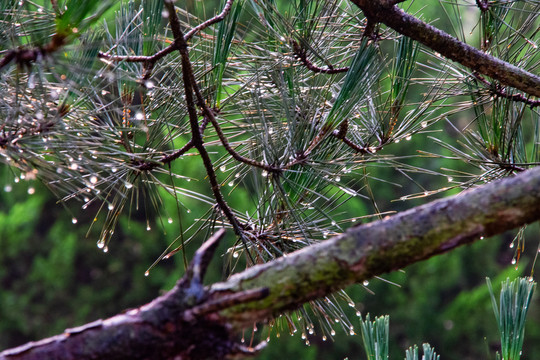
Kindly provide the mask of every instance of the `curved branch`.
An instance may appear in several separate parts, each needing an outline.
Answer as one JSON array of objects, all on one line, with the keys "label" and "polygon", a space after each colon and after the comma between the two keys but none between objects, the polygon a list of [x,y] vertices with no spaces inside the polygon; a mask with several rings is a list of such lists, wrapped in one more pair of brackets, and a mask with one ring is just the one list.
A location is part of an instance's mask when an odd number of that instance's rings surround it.
[{"label": "curved branch", "polygon": [[514,176],[466,191],[452,197],[435,201],[375,222],[351,228],[341,235],[324,242],[303,249],[271,262],[253,267],[232,277],[226,282],[212,285],[210,298],[264,286],[268,287],[269,295],[263,300],[224,310],[221,314],[236,326],[248,326],[255,319],[270,319],[286,311],[300,307],[305,302],[319,298],[350,285],[406,266],[486,237],[492,236],[540,219],[540,166]]},{"label": "curved branch", "polygon": [[362,10],[367,18],[384,24],[401,34],[411,38],[421,43],[449,59],[457,62],[477,72],[499,81],[505,85],[511,86],[533,96],[540,97],[540,76],[531,73],[502,60],[485,53],[467,44],[462,42],[441,30],[434,27],[405,12],[396,6],[392,5],[393,1],[373,0],[350,0]]}]

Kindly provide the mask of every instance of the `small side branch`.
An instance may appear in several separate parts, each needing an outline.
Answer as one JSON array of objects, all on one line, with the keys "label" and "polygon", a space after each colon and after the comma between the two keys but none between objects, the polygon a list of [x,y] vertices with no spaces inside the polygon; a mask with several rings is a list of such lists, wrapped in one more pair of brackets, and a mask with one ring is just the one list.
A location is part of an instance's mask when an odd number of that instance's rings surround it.
[{"label": "small side branch", "polygon": [[482,76],[477,73],[473,73],[474,77],[488,88],[491,94],[503,98],[510,99],[513,101],[520,102],[524,103],[528,105],[532,108],[540,106],[540,100],[535,100],[529,98],[531,97],[526,97],[522,94],[518,93],[519,94],[508,94],[505,89],[500,86],[501,85],[491,83]]},{"label": "small side branch", "polygon": [[8,65],[13,61],[20,66],[29,66],[43,57],[51,54],[57,51],[65,45],[67,40],[66,35],[54,34],[49,43],[43,46],[28,48],[18,48],[9,50],[0,61],[0,69],[1,69]]},{"label": "small side branch", "polygon": [[348,121],[344,120],[340,125],[338,129],[333,131],[332,135],[341,140],[348,146],[355,151],[361,154],[372,154],[382,149],[382,145],[372,148],[364,146],[360,146],[355,143],[347,138],[348,126]]},{"label": "small side branch", "polygon": [[306,52],[295,40],[290,40],[293,47],[293,51],[296,57],[302,62],[305,67],[311,71],[316,73],[333,74],[343,73],[348,71],[350,67],[334,68],[331,64],[326,68],[322,68],[315,65],[308,59]]},{"label": "small side branch", "polygon": [[227,0],[227,1],[221,13],[212,18],[209,19],[195,27],[189,31],[185,34],[184,39],[186,42],[190,39],[197,33],[210,26],[223,20],[227,16],[231,9],[234,0]]},{"label": "small side branch", "polygon": [[[105,60],[116,62],[124,61],[125,62],[145,63],[145,69],[143,79],[145,80],[149,78],[151,74],[151,71],[156,63],[161,59],[171,53],[178,50],[178,43],[174,42],[173,43],[151,56],[131,56],[113,55],[101,52],[98,53],[98,57]],[[228,0],[221,13],[207,20],[190,30],[184,37],[184,41],[186,42],[199,32],[208,27],[223,20],[227,16],[231,9],[234,0]]]},{"label": "small side branch", "polygon": [[181,56],[182,64],[182,73],[185,93],[185,97],[189,118],[191,129],[193,145],[199,152],[206,170],[213,194],[221,211],[223,212],[237,235],[241,236],[243,227],[234,214],[232,210],[226,202],[222,195],[213,164],[205,147],[199,127],[197,113],[193,93],[197,87],[196,83],[193,81],[194,77],[192,66],[189,57],[188,45],[184,38],[174,4],[170,0],[164,2],[169,12],[169,21],[176,45]]}]

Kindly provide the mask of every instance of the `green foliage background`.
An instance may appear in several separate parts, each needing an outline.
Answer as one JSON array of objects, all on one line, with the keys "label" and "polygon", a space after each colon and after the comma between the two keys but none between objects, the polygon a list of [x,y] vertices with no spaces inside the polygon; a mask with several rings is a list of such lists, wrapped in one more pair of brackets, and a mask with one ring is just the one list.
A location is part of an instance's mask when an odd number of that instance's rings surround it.
[{"label": "green foliage background", "polygon": [[[178,221],[160,227],[152,216],[148,220],[143,213],[135,212],[121,219],[107,254],[96,247],[100,226],[95,226],[88,230],[98,209],[90,207],[84,211],[75,205],[67,209],[59,205],[51,194],[34,180],[14,182],[15,174],[3,166],[0,170],[0,182],[5,191],[0,191],[0,348],[8,348],[62,332],[65,328],[77,326],[96,319],[110,316],[130,307],[139,306],[171,287],[182,274],[185,263],[180,254],[162,262],[145,277],[144,272],[176,237],[181,230]],[[538,224],[527,228],[527,245],[517,270],[510,264],[515,252],[509,246],[515,234],[506,234],[495,239],[488,239],[385,276],[385,280],[373,279],[367,286],[357,285],[347,290],[362,315],[390,315],[390,358],[395,359],[404,358],[404,349],[415,343],[429,342],[445,360],[493,358],[498,345],[497,331],[484,278],[489,275],[495,285],[508,276],[512,278],[530,273],[532,260],[537,250]],[[360,334],[351,336],[338,329],[335,341],[323,341],[319,335],[308,335],[311,346],[305,346],[299,331],[292,337],[283,329],[278,339],[274,330],[268,347],[258,359],[364,359]],[[420,192],[420,188],[403,177],[397,180],[403,188],[380,182],[370,184],[377,193],[377,205],[380,211],[401,210],[426,202],[426,198],[407,201],[394,201],[404,194]],[[540,307],[537,295],[529,312],[524,350],[525,358],[535,359],[540,356]],[[187,177],[201,180],[193,188],[199,192],[209,193],[198,160],[192,156],[176,160],[173,166]],[[444,152],[423,133],[411,140],[392,147],[392,154],[415,155],[417,147],[436,153]],[[252,201],[248,189],[240,188],[229,194],[224,186],[224,193],[232,207],[243,208]],[[409,160],[409,164],[433,168],[456,168],[456,164],[447,159],[415,158]],[[194,200],[186,199],[185,206],[192,211],[180,215],[183,229],[205,214]],[[348,202],[346,212],[361,215],[375,212],[372,203],[355,198]],[[437,189],[448,185],[445,178],[419,174],[415,180],[426,189]],[[228,274],[224,257],[215,258],[207,282],[219,281]],[[393,169],[372,166],[368,169],[372,178],[397,178]],[[442,131],[437,135],[442,142],[455,143],[457,137],[442,123],[432,131]],[[173,198],[165,196],[164,209],[175,215],[177,207]],[[187,259],[204,237],[202,233],[188,248]],[[467,123],[472,114],[464,113],[451,120]],[[436,9],[422,9],[426,18],[437,18]],[[255,341],[267,337],[267,329],[260,328],[254,337]],[[354,325],[359,329],[359,321],[353,309],[347,309]],[[247,330],[243,337],[249,342],[253,334]],[[234,240],[229,234],[222,249]],[[205,2],[206,9],[215,9],[210,2]],[[151,224],[151,231],[146,231],[147,219]],[[29,195],[28,188],[34,188],[36,193]],[[227,174],[220,174],[223,182]],[[71,223],[74,216],[78,223]]]}]

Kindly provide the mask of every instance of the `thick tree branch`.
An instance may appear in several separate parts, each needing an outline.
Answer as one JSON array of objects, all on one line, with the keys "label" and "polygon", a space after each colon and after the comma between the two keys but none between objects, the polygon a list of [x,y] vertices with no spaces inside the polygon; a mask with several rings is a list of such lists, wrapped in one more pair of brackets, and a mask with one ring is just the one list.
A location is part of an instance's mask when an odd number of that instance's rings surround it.
[{"label": "thick tree branch", "polygon": [[105,320],[99,320],[77,328],[68,329],[62,334],[36,342],[31,343],[0,353],[0,359],[54,360],[115,359],[200,359],[211,358],[222,359],[229,354],[242,353],[250,353],[250,349],[245,348],[236,341],[234,334],[227,324],[216,320],[215,310],[219,310],[226,306],[234,306],[247,301],[258,300],[267,295],[266,289],[256,289],[223,297],[218,300],[205,301],[206,293],[200,282],[206,266],[224,232],[222,228],[198,250],[185,275],[171,291],[146,305],[126,312]]},{"label": "thick tree branch", "polygon": [[251,350],[240,346],[234,340],[234,331],[258,321],[266,321],[285,311],[297,308],[307,301],[322,297],[346,286],[411,264],[485,237],[491,236],[540,219],[540,166],[521,174],[466,191],[456,196],[436,201],[375,222],[353,228],[330,240],[308,247],[266,264],[254,266],[224,282],[203,289],[199,282],[212,251],[224,231],[220,231],[201,248],[184,277],[169,293],[140,308],[131,310],[106,320],[100,320],[78,328],[67,330],[61,335],[26,345],[0,353],[0,360],[57,359],[173,359],[225,358],[229,354],[249,354]]},{"label": "thick tree branch", "polygon": [[521,174],[466,191],[458,195],[430,203],[375,222],[349,229],[342,235],[321,243],[308,247],[266,264],[253,267],[230,278],[227,282],[213,285],[210,298],[264,286],[269,288],[269,296],[263,300],[225,310],[221,314],[237,326],[250,324],[255,319],[271,319],[284,311],[296,308],[306,302],[329,294],[348,285],[366,280],[378,275],[395,270],[474,241],[497,234],[540,219],[540,166]]},{"label": "thick tree branch", "polygon": [[379,22],[384,24],[403,35],[407,36],[423,44],[447,58],[457,62],[479,73],[490,77],[505,85],[511,86],[533,96],[540,97],[540,76],[534,74],[485,53],[418,19],[394,5],[395,1],[371,0],[350,0],[363,11],[368,20]]}]

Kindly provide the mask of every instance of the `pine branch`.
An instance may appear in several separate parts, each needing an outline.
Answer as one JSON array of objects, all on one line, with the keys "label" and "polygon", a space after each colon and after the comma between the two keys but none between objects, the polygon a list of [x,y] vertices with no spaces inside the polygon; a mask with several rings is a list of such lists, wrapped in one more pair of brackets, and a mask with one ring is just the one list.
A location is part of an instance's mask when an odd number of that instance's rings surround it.
[{"label": "pine branch", "polygon": [[502,60],[494,57],[458,40],[445,32],[432,26],[405,12],[401,9],[394,5],[396,1],[370,0],[350,0],[363,11],[368,20],[383,23],[397,32],[421,43],[449,59],[457,62],[479,73],[490,77],[505,85],[511,86],[533,96],[540,97],[540,76],[531,73]]},{"label": "pine branch", "polygon": [[301,61],[306,68],[315,73],[334,74],[343,73],[348,71],[350,67],[335,68],[331,65],[326,68],[322,68],[315,65],[307,58],[307,53],[296,41],[292,40],[291,42],[295,56]]},{"label": "pine branch", "polygon": [[532,108],[540,106],[540,100],[534,100],[524,96],[524,95],[519,93],[517,94],[508,94],[506,90],[500,87],[500,85],[492,83],[487,80],[482,76],[478,74],[473,74],[476,79],[486,86],[493,95],[503,98],[511,99],[511,100],[524,103],[528,105]]},{"label": "pine branch", "polygon": [[[179,50],[177,41],[170,44],[170,45],[150,56],[137,55],[133,56],[112,55],[101,52],[98,53],[98,57],[109,61],[118,62],[122,61],[127,62],[135,62],[144,63],[146,70],[143,79],[147,79],[151,76],[151,71],[157,62],[164,57],[177,50]],[[184,41],[186,42],[199,32],[210,26],[223,20],[230,11],[234,0],[228,0],[221,13],[207,20],[193,28],[184,35]]]},{"label": "pine branch", "polygon": [[106,320],[100,320],[75,329],[66,330],[64,334],[9,350],[0,353],[0,360],[63,359],[168,359],[179,357],[183,359],[224,358],[228,355],[241,353],[254,354],[249,349],[241,348],[234,340],[234,332],[257,321],[266,322],[285,311],[298,308],[308,301],[322,297],[347,286],[454,249],[459,246],[492,236],[540,219],[540,166],[515,176],[472,189],[453,197],[436,201],[372,223],[352,228],[341,235],[319,244],[313,245],[266,264],[254,266],[222,283],[203,288],[200,284],[207,263],[216,243],[223,235],[222,229],[199,250],[186,274],[170,292],[139,308],[131,310]]},{"label": "pine branch", "polygon": [[189,56],[188,44],[185,40],[175,8],[173,1],[165,1],[165,5],[169,12],[169,20],[175,43],[181,56],[183,81],[184,85],[185,97],[190,122],[193,146],[198,150],[206,170],[213,194],[221,211],[224,213],[237,235],[242,235],[242,226],[225,200],[220,190],[220,186],[210,157],[204,145],[198,122],[198,117],[193,96],[193,93],[196,86],[194,79],[193,70]]}]

